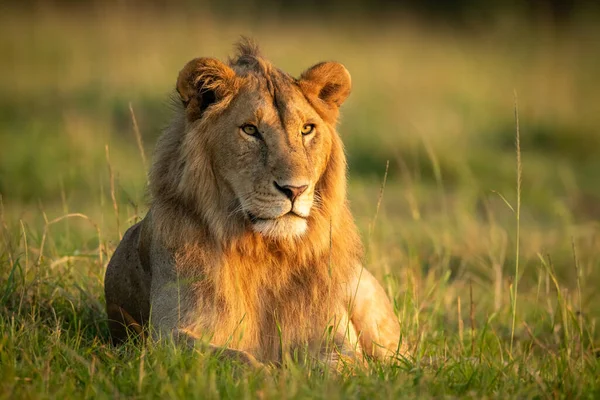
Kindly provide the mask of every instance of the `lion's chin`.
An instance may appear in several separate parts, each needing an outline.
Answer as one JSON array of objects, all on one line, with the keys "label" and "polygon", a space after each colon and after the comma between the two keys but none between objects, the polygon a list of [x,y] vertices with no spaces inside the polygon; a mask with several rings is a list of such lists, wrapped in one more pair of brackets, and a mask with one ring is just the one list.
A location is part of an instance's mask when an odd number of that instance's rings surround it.
[{"label": "lion's chin", "polygon": [[307,219],[293,215],[286,215],[275,219],[258,219],[252,223],[252,229],[256,232],[266,237],[282,239],[298,237],[303,235],[307,229]]}]

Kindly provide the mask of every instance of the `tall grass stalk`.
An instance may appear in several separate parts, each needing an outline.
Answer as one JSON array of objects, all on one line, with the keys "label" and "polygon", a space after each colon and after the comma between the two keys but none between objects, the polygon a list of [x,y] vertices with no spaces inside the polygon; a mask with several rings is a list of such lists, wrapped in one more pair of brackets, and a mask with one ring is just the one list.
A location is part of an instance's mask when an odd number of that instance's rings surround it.
[{"label": "tall grass stalk", "polygon": [[516,322],[517,302],[519,271],[520,247],[520,221],[521,199],[522,169],[521,151],[520,142],[520,135],[517,92],[515,90],[514,95],[514,107],[516,130],[516,146],[517,168],[517,193],[516,222],[516,238],[515,261],[515,273],[513,287],[512,321],[510,347],[510,353],[512,358],[513,353],[514,335]]},{"label": "tall grass stalk", "polygon": [[577,280],[578,306],[577,319],[578,317],[579,338],[580,356],[581,360],[580,360],[582,368],[584,368],[585,362],[584,357],[583,334],[583,308],[582,301],[581,278],[581,270],[578,259],[576,250],[575,241],[573,237],[571,239],[572,245],[574,262],[576,271]]}]

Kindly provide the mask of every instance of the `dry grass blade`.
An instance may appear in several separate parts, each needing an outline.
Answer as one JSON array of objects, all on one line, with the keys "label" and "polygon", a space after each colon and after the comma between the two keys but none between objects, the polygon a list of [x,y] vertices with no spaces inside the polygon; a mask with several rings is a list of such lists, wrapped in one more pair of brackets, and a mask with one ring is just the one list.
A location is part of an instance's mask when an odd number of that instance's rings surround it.
[{"label": "dry grass blade", "polygon": [[139,365],[138,386],[138,392],[141,393],[142,391],[143,386],[143,382],[145,375],[145,367],[144,369],[145,364],[146,348],[144,347],[143,346],[139,361]]},{"label": "dry grass blade", "polygon": [[47,218],[44,213],[45,223],[44,230],[41,241],[38,259],[38,268],[42,260],[46,239],[50,226],[51,226],[61,221],[71,218],[80,218],[86,220],[95,228],[98,239],[98,254],[100,265],[103,265],[103,260],[102,245],[101,234],[99,226],[90,218],[86,215],[81,213],[71,213],[56,218],[50,221],[49,222]]},{"label": "dry grass blade", "polygon": [[29,250],[28,245],[27,236],[24,224],[22,220],[19,220],[20,225],[22,234],[22,237],[24,242],[25,256],[25,260],[24,275],[26,275],[28,271],[29,267]]},{"label": "dry grass blade", "polygon": [[386,185],[389,168],[389,160],[386,161],[386,166],[384,175],[381,187],[380,188],[375,214],[373,218],[372,222],[370,225],[369,234],[369,238],[371,237],[373,232],[374,232],[375,226],[377,220],[381,205],[385,187]]},{"label": "dry grass blade", "polygon": [[475,351],[475,318],[474,313],[475,309],[473,297],[473,288],[472,281],[470,278],[469,283],[470,306],[470,318],[471,340],[471,357],[474,357]]},{"label": "dry grass blade", "polygon": [[577,282],[578,302],[578,306],[579,310],[577,311],[578,321],[579,338],[580,356],[580,360],[583,369],[585,363],[584,358],[583,333],[583,311],[582,300],[581,277],[581,270],[578,259],[577,254],[574,237],[571,238],[575,269],[576,269]]},{"label": "dry grass blade", "polygon": [[432,166],[439,194],[442,204],[444,216],[446,218],[448,218],[448,208],[444,185],[442,177],[442,171],[441,167],[440,162],[429,139],[425,135],[421,135],[422,142]]},{"label": "dry grass blade", "polygon": [[131,102],[129,102],[129,108],[132,120],[134,132],[136,139],[137,144],[142,160],[144,171],[148,172],[147,171],[147,162],[143,144],[141,133],[139,129],[138,123]]},{"label": "dry grass blade", "polygon": [[6,248],[10,265],[14,265],[13,257],[12,256],[13,252],[11,244],[9,235],[9,231],[6,223],[5,216],[4,206],[2,194],[0,194],[0,221],[2,224],[4,243],[5,241],[5,248]]},{"label": "dry grass blade", "polygon": [[507,206],[514,214],[515,212],[515,210],[508,200],[500,193],[494,190],[491,190],[491,192],[499,196]]},{"label": "dry grass blade", "polygon": [[110,185],[110,190],[112,202],[116,220],[117,230],[119,236],[119,240],[123,239],[122,238],[122,234],[120,229],[119,218],[119,208],[116,197],[115,190],[115,182],[113,170],[110,161],[109,146],[105,144],[105,152],[109,175]]}]

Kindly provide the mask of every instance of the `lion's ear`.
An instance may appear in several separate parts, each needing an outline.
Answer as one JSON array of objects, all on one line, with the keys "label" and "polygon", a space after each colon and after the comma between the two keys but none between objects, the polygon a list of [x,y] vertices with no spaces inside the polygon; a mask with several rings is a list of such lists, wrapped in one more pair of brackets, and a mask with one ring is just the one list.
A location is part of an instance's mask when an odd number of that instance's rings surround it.
[{"label": "lion's ear", "polygon": [[180,71],[177,82],[176,89],[186,110],[186,113],[190,121],[200,118],[202,114],[208,107],[233,93],[235,89],[236,74],[232,69],[217,59],[211,58],[196,58],[187,63],[184,68]]},{"label": "lion's ear", "polygon": [[332,108],[336,110],[341,106],[350,93],[351,89],[351,77],[349,72],[342,64],[335,62],[324,62],[316,65],[303,72],[298,82],[304,92],[316,96]]}]

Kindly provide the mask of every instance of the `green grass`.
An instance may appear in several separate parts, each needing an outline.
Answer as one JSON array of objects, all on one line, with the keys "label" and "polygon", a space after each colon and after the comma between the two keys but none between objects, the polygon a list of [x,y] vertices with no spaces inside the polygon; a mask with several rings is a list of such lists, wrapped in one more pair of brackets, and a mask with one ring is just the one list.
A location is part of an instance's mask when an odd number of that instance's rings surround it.
[{"label": "green grass", "polygon": [[[596,327],[600,312],[597,290],[600,280],[600,187],[597,183],[600,145],[600,84],[592,78],[600,62],[597,25],[581,22],[557,34],[545,26],[529,27],[508,18],[475,34],[419,24],[409,19],[379,23],[340,20],[328,25],[316,20],[278,21],[264,17],[259,23],[239,20],[224,29],[211,15],[188,13],[166,15],[125,9],[65,14],[51,9],[33,14],[7,10],[0,19],[0,73],[0,192],[2,199],[0,226],[0,398],[229,397],[288,398],[437,398],[441,397],[592,398],[600,397],[600,335]],[[340,130],[350,159],[350,203],[368,249],[364,263],[384,285],[393,301],[411,350],[409,359],[390,365],[371,364],[367,370],[337,373],[290,364],[287,368],[257,371],[165,345],[110,347],[103,300],[103,278],[106,264],[122,232],[145,214],[147,201],[145,172],[132,125],[128,103],[132,103],[148,156],[170,113],[168,100],[178,70],[192,57],[203,55],[226,56],[240,33],[255,36],[274,63],[295,75],[318,61],[334,58],[345,63],[353,76],[354,91],[344,109]],[[522,181],[518,191],[513,90],[518,92]],[[118,215],[112,203],[107,144]],[[378,197],[388,161],[389,167],[383,198]]]}]

